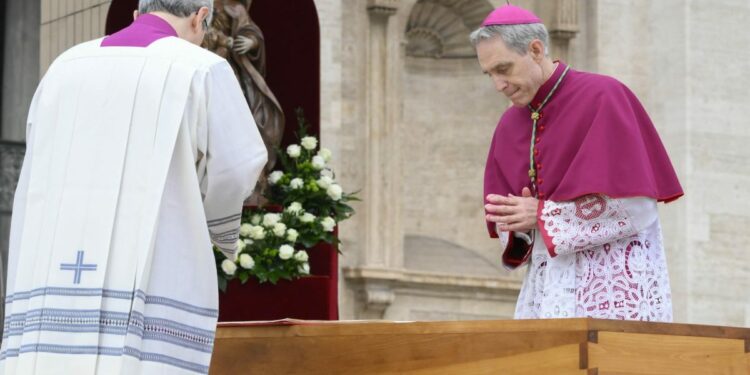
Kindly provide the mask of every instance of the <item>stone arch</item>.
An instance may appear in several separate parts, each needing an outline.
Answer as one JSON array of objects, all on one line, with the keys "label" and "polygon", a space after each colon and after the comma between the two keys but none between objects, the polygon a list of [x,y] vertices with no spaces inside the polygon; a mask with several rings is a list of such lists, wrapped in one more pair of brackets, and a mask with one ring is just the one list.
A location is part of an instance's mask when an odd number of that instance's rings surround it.
[{"label": "stone arch", "polygon": [[406,29],[406,38],[407,42],[406,51],[407,55],[415,57],[448,58],[466,58],[475,56],[475,52],[468,39],[470,32],[479,27],[483,19],[493,8],[487,0],[419,0],[411,10]]}]

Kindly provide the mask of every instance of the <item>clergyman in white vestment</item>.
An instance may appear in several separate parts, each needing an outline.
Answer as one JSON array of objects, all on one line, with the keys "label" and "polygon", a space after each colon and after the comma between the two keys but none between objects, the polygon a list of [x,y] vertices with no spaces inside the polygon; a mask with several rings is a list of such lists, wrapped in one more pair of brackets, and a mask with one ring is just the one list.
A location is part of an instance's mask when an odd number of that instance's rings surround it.
[{"label": "clergyman in white vestment", "polygon": [[140,0],[138,20],[120,33],[73,47],[55,60],[37,88],[28,116],[27,152],[15,198],[11,231],[4,329],[0,360],[0,374],[191,374],[208,372],[218,312],[217,280],[211,242],[231,257],[236,248],[243,200],[250,194],[267,159],[266,150],[232,69],[224,59],[198,46],[211,16],[213,0]]}]

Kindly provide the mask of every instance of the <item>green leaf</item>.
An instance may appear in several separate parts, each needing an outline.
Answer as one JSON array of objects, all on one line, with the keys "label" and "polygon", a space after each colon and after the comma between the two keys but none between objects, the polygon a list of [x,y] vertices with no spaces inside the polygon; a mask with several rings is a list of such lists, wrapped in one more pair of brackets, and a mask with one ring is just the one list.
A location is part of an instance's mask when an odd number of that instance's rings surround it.
[{"label": "green leaf", "polygon": [[250,277],[249,273],[245,272],[243,272],[239,274],[239,279],[242,284],[245,284],[249,278]]},{"label": "green leaf", "polygon": [[318,241],[314,240],[304,239],[306,240],[302,240],[302,243],[305,248],[311,248],[316,245]]},{"label": "green leaf", "polygon": [[227,285],[228,283],[226,279],[222,277],[219,277],[218,282],[218,286],[220,291],[224,293],[226,293]]}]

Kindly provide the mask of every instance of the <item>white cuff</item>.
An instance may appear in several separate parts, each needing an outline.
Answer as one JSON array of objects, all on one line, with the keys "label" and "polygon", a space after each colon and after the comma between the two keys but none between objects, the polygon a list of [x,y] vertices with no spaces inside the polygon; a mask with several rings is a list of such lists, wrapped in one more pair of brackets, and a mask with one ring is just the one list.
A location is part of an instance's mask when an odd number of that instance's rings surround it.
[{"label": "white cuff", "polygon": [[514,232],[514,236],[517,238],[524,240],[527,244],[527,245],[531,245],[532,241],[532,239],[530,233],[520,232]]}]

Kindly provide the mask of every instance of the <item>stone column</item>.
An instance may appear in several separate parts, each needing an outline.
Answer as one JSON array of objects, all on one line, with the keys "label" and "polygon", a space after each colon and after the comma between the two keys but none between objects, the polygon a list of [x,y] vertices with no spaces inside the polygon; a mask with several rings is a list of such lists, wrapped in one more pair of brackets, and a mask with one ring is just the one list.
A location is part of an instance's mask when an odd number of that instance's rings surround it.
[{"label": "stone column", "polygon": [[366,187],[363,192],[366,211],[365,251],[363,260],[364,266],[379,268],[401,268],[403,264],[403,236],[401,228],[401,218],[400,163],[397,131],[393,101],[397,84],[391,68],[396,65],[398,55],[391,52],[389,45],[389,19],[397,10],[398,0],[368,0],[367,7],[370,24],[368,45],[367,94],[367,115],[366,175]]},{"label": "stone column", "polygon": [[569,48],[570,40],[579,32],[578,13],[578,0],[555,0],[554,16],[549,25],[550,43],[551,47],[550,56],[554,59],[559,59],[569,63]]},{"label": "stone column", "polygon": [[[394,282],[399,279],[403,269],[403,236],[401,222],[401,163],[397,129],[396,110],[398,104],[397,86],[398,44],[392,42],[398,38],[391,34],[395,27],[389,27],[389,20],[398,8],[398,0],[368,0],[366,8],[369,20],[369,29],[366,64],[367,78],[366,83],[367,133],[366,137],[365,182],[363,193],[365,230],[363,251],[359,266],[344,269],[344,275],[351,282],[356,294],[356,319],[381,319],[395,298],[393,288]],[[372,277],[384,273],[389,277]]]}]

